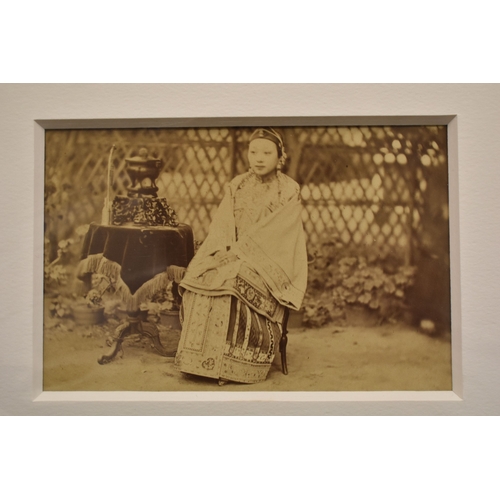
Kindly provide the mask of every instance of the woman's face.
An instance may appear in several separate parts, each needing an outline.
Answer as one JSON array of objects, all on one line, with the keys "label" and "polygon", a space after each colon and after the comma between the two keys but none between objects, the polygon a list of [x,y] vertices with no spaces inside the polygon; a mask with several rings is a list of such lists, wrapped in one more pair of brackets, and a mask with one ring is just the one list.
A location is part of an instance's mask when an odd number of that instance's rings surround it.
[{"label": "woman's face", "polygon": [[263,178],[264,178],[272,174],[275,170],[278,164],[279,159],[278,156],[278,150],[276,144],[269,140],[261,138],[254,139],[249,145],[248,158],[250,167],[253,172]]}]

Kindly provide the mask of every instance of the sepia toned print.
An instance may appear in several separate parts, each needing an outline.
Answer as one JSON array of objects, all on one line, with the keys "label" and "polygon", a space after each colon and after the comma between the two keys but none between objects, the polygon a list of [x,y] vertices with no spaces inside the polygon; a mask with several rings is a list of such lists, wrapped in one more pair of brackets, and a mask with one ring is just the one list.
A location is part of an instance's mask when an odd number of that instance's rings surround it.
[{"label": "sepia toned print", "polygon": [[45,391],[327,391],[451,390],[451,347],[447,127],[300,127],[264,128],[46,130],[45,203],[44,358],[43,386]]}]

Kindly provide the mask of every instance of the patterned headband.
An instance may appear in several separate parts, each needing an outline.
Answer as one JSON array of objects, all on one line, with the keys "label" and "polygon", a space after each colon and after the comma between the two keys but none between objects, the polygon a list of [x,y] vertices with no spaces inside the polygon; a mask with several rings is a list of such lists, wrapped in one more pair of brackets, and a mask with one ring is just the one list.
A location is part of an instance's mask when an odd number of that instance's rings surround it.
[{"label": "patterned headband", "polygon": [[249,143],[256,139],[261,139],[259,138],[270,140],[278,146],[278,152],[280,157],[284,154],[284,146],[283,141],[279,133],[274,130],[275,129],[269,128],[257,128],[252,134],[249,139]]}]

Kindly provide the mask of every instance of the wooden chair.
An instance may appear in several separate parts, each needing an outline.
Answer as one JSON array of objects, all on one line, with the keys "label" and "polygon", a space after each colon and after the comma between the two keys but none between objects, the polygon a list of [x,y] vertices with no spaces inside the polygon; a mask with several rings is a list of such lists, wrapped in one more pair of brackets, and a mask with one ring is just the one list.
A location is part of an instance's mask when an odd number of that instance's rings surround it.
[{"label": "wooden chair", "polygon": [[288,322],[290,310],[287,308],[285,308],[282,325],[282,334],[279,345],[279,349],[281,356],[281,361],[282,371],[284,375],[288,374],[286,354],[286,349],[288,340],[287,335],[288,332],[287,329]]}]

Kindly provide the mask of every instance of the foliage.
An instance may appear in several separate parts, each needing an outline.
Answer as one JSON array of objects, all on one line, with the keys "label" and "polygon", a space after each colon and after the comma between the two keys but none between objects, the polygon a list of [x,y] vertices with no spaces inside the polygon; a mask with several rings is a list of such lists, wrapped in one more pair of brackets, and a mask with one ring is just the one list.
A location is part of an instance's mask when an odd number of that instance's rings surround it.
[{"label": "foliage", "polygon": [[59,293],[64,293],[67,286],[71,284],[69,279],[74,275],[74,270],[79,259],[83,239],[88,230],[88,225],[77,227],[70,238],[60,240],[56,246],[57,248],[55,258],[51,260],[51,253],[52,244],[48,238],[45,238],[44,259],[44,288],[46,292]]},{"label": "foliage", "polygon": [[75,306],[84,306],[92,309],[104,307],[106,314],[113,314],[119,302],[112,295],[114,291],[114,284],[108,277],[98,274],[92,276],[91,289],[83,296],[75,292],[75,276],[76,266],[79,260],[83,239],[88,230],[88,225],[77,227],[70,238],[63,239],[57,243],[57,251],[54,260],[50,261],[50,251],[51,243],[46,238],[45,247],[44,288],[47,297],[49,317],[59,321],[71,317]]},{"label": "foliage", "polygon": [[142,308],[148,311],[149,319],[155,322],[159,322],[161,314],[167,311],[171,311],[176,309],[176,302],[173,295],[172,290],[172,283],[170,282],[165,289],[162,290],[153,295],[150,300],[142,304]]},{"label": "foliage", "polygon": [[110,293],[114,293],[114,284],[111,279],[106,276],[98,274],[94,274],[92,277],[92,287],[83,298],[83,300],[78,301],[90,308],[99,308],[104,307],[104,302],[103,298],[105,293],[109,291]]},{"label": "foliage", "polygon": [[45,288],[52,288],[59,287],[67,285],[68,281],[68,272],[66,266],[59,264],[54,264],[45,267],[44,276]]},{"label": "foliage", "polygon": [[314,251],[314,259],[310,266],[308,277],[308,287],[303,306],[305,316],[304,321],[306,325],[316,327],[344,318],[346,306],[359,305],[377,311],[381,319],[392,319],[398,316],[405,307],[405,292],[413,283],[416,268],[408,266],[395,266],[389,253],[384,255],[379,251],[363,249],[364,255],[355,255],[356,249],[346,249],[333,239],[326,239],[318,245]]},{"label": "foliage", "polygon": [[373,309],[387,309],[388,303],[404,298],[404,290],[411,285],[414,274],[414,269],[410,267],[402,267],[394,274],[387,274],[380,265],[376,264],[369,265],[365,257],[346,257],[339,260],[336,279],[336,290],[345,302],[349,304],[360,304]]},{"label": "foliage", "polygon": [[73,299],[70,297],[60,295],[57,296],[49,299],[48,310],[50,317],[60,319],[64,318],[68,318],[72,316],[72,307]]}]

